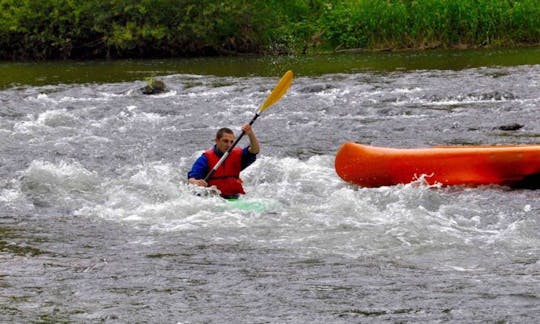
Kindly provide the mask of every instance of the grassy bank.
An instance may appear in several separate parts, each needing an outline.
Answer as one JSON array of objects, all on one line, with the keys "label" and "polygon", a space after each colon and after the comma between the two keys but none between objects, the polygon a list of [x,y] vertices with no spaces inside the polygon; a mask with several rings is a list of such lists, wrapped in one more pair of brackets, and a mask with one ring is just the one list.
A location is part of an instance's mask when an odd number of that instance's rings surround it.
[{"label": "grassy bank", "polygon": [[536,0],[513,1],[507,0],[415,0],[406,1],[358,0],[345,2],[321,18],[327,40],[334,46],[342,48],[395,49],[411,48],[418,49],[441,47],[515,46],[540,43],[540,1]]},{"label": "grassy bank", "polygon": [[520,46],[540,43],[540,4],[538,0],[344,0],[231,0],[227,1],[183,0],[0,0],[0,59],[36,59],[156,57],[224,55],[248,53],[263,54],[294,54],[333,50],[385,50],[494,46]]}]

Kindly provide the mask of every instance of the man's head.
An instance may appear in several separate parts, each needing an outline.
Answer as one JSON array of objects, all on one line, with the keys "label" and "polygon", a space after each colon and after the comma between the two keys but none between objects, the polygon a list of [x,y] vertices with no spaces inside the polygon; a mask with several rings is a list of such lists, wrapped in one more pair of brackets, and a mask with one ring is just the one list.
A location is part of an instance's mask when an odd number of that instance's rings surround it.
[{"label": "man's head", "polygon": [[234,133],[231,129],[227,128],[220,128],[216,134],[216,138],[215,141],[217,149],[223,153],[227,151],[232,145],[234,142],[235,138]]}]

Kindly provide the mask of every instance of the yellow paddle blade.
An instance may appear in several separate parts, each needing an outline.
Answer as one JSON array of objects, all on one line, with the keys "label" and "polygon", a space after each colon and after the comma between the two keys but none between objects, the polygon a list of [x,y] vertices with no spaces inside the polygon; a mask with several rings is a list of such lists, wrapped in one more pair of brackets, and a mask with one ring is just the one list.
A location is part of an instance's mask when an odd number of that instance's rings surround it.
[{"label": "yellow paddle blade", "polygon": [[262,105],[258,110],[257,113],[261,113],[269,107],[275,103],[286,93],[292,82],[293,78],[293,72],[289,70],[285,73],[271,93],[266,99]]}]

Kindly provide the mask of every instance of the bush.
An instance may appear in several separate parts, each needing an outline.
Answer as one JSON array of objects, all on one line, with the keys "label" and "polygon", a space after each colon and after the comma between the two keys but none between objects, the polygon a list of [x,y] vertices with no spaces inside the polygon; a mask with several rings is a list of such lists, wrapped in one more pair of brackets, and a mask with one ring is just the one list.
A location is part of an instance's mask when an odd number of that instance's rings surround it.
[{"label": "bush", "polygon": [[218,55],[246,53],[273,54],[306,53],[311,49],[338,48],[392,49],[409,48],[450,47],[465,44],[471,46],[533,44],[540,44],[540,7],[537,0],[342,0],[230,0],[226,1],[194,0],[0,0],[0,59],[49,59],[117,57],[152,57]]}]

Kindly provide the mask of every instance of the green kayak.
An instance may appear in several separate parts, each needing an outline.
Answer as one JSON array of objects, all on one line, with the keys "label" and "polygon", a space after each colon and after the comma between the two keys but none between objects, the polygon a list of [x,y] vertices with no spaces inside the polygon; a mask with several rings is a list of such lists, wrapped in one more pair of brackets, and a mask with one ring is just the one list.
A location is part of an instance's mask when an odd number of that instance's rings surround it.
[{"label": "green kayak", "polygon": [[235,209],[244,211],[263,212],[267,209],[266,208],[265,204],[259,201],[248,200],[240,199],[226,199],[231,209]]}]

